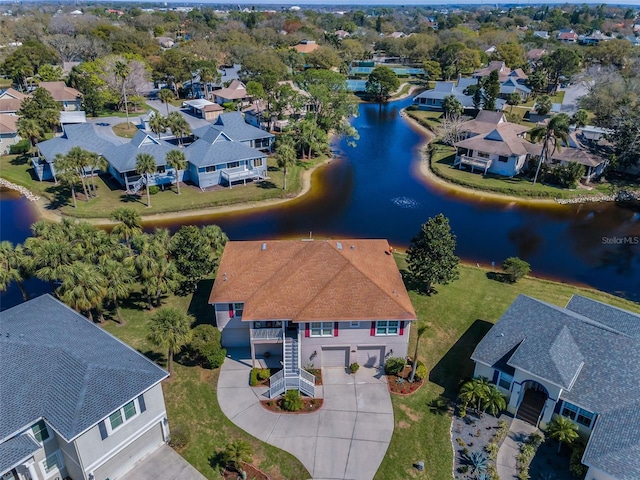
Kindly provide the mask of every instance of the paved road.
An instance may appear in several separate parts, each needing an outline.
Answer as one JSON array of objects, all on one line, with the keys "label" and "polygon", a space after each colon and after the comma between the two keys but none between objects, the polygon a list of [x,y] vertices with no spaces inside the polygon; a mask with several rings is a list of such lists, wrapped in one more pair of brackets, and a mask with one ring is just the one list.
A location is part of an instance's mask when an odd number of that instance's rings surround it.
[{"label": "paved road", "polygon": [[373,478],[383,459],[389,445],[394,427],[393,411],[385,375],[379,375],[376,369],[362,368],[354,375],[348,375],[343,368],[323,368],[323,386],[316,388],[324,399],[324,406],[316,413],[300,415],[277,414],[267,411],[258,403],[265,398],[266,388],[251,388],[248,383],[251,362],[248,349],[231,349],[222,367],[218,383],[217,395],[221,409],[232,422],[257,438],[291,453],[303,463],[315,480],[330,480],[339,479],[368,480]]},{"label": "paved road", "polygon": [[565,94],[561,109],[561,111],[568,114],[572,114],[576,112],[579,108],[578,101],[580,97],[585,96],[588,92],[589,86],[584,82],[579,82],[572,85],[565,89],[564,88]]},{"label": "paved road", "polygon": [[[185,110],[173,106],[169,104],[169,112],[179,111],[185,118],[189,124],[192,130],[203,126],[210,125],[212,122],[194,116],[189,113]],[[159,100],[148,100],[146,103],[160,112],[163,116],[167,116],[167,106]]]},{"label": "paved road", "polygon": [[[113,132],[112,127],[117,124],[126,122],[126,118],[114,117],[102,117],[98,118],[87,118],[88,123],[93,123],[95,126],[95,130],[98,135],[114,143],[119,144],[127,143],[129,139],[118,136]],[[130,122],[139,125],[139,116],[130,116]]]}]

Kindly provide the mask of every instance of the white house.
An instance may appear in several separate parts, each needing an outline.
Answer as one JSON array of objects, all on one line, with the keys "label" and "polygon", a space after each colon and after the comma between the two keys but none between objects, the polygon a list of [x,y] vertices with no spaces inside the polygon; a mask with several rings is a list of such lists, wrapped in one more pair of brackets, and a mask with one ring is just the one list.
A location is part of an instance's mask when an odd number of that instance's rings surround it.
[{"label": "white house", "polygon": [[[355,362],[365,367],[380,367],[388,357],[406,357],[411,322],[416,320],[416,315],[386,240],[349,240],[300,240],[228,242],[223,253],[209,301],[215,308],[216,323],[222,334],[222,344],[226,347],[249,347],[254,365],[260,364],[265,357],[282,358],[285,376],[299,382],[301,391],[313,397],[313,382],[307,379],[302,367],[345,367]],[[279,394],[276,388],[271,394]]]},{"label": "white house", "polygon": [[2,312],[0,320],[0,368],[2,372],[2,387],[0,391],[0,477],[4,480],[49,480],[67,478],[90,480],[116,480],[131,469],[140,459],[162,447],[169,439],[169,430],[161,383],[169,374],[148,359],[49,295],[44,295]]},{"label": "white house", "polygon": [[581,463],[589,467],[586,480],[623,480],[640,478],[640,372],[640,315],[574,294],[564,309],[521,294],[478,344],[471,357],[475,364],[474,376],[489,378],[507,396],[508,410],[518,418],[544,428],[556,414],[564,416],[576,422],[580,433],[589,440]]}]

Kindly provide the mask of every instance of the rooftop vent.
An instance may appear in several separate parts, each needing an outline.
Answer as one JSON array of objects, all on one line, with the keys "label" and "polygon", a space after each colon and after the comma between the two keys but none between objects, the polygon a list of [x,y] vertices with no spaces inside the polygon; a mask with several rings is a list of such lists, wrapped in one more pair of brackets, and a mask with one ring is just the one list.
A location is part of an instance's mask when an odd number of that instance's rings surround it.
[{"label": "rooftop vent", "polygon": [[337,248],[338,250],[342,250],[343,246],[342,248],[342,244],[341,242],[337,242]]},{"label": "rooftop vent", "polygon": [[352,244],[350,248],[352,249],[350,250],[355,250],[356,246],[355,248],[355,245]]},{"label": "rooftop vent", "polygon": [[262,243],[261,247],[261,251],[265,251],[267,248],[267,243],[265,242],[266,243]]}]

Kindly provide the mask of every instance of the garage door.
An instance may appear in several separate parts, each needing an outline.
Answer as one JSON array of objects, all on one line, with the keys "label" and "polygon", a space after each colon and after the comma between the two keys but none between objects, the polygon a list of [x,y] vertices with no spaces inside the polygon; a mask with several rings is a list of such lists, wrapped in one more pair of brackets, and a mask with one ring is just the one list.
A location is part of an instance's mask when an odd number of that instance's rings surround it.
[{"label": "garage door", "polygon": [[348,364],[349,347],[322,347],[322,367],[346,367]]},{"label": "garage door", "polygon": [[364,347],[358,347],[357,356],[357,361],[360,366],[365,367],[371,368],[381,366],[384,358],[384,347]]},{"label": "garage door", "polygon": [[249,335],[250,337],[248,325],[246,328],[230,328],[228,326],[223,329],[221,337],[221,342],[223,347],[227,348],[232,347],[245,347],[249,346],[250,342]]},{"label": "garage door", "polygon": [[108,479],[115,480],[132,468],[136,462],[146,454],[154,450],[164,443],[161,424],[158,423],[148,431],[94,471],[94,476],[96,480],[103,480]]}]

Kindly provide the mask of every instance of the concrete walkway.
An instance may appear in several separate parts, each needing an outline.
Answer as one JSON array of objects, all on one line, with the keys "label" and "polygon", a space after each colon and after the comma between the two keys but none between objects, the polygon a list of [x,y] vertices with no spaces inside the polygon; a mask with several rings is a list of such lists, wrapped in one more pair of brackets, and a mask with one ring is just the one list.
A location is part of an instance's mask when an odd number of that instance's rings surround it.
[{"label": "concrete walkway", "polygon": [[520,451],[521,444],[526,440],[528,436],[537,431],[537,428],[530,424],[519,419],[514,418],[511,424],[509,432],[498,453],[496,464],[499,477],[502,480],[517,480],[517,463],[516,458]]},{"label": "concrete walkway", "polygon": [[316,396],[324,398],[324,405],[320,411],[310,414],[275,414],[264,409],[259,402],[266,398],[266,388],[253,388],[248,385],[249,375],[251,367],[249,349],[230,349],[229,355],[222,367],[218,381],[217,396],[221,409],[233,423],[257,438],[291,453],[302,462],[315,480],[343,479],[364,480],[372,479],[381,463],[390,442],[394,426],[393,410],[385,376],[379,375],[376,369],[361,368],[356,375],[348,375],[343,368],[323,368],[323,387],[316,387]]},{"label": "concrete walkway", "polygon": [[168,445],[162,445],[150,454],[144,457],[134,465],[132,469],[121,477],[121,480],[173,480],[177,479],[184,480],[207,480],[204,476]]}]

